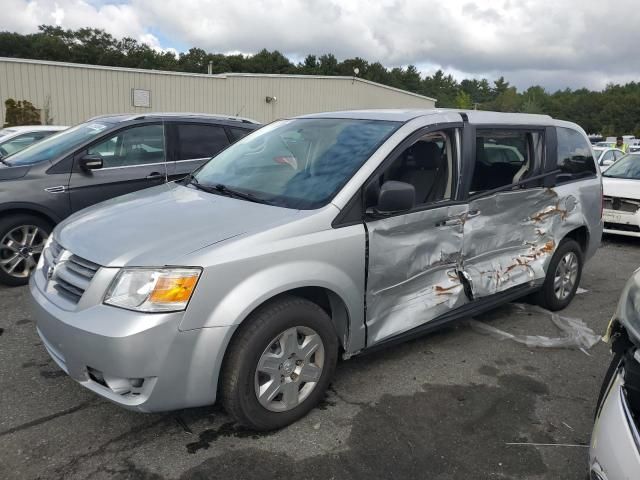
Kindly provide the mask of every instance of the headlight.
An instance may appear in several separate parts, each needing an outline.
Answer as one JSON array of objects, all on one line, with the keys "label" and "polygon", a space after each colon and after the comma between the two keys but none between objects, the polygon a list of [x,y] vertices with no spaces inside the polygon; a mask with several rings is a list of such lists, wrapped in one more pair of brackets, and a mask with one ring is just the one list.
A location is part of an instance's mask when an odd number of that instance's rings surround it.
[{"label": "headlight", "polygon": [[627,282],[622,291],[614,318],[620,321],[627,331],[632,342],[637,345],[640,344],[640,269],[638,269]]},{"label": "headlight", "polygon": [[121,270],[110,285],[103,303],[127,309],[144,312],[163,312],[180,311],[186,309],[202,270],[195,268],[162,268],[156,269],[133,268]]}]

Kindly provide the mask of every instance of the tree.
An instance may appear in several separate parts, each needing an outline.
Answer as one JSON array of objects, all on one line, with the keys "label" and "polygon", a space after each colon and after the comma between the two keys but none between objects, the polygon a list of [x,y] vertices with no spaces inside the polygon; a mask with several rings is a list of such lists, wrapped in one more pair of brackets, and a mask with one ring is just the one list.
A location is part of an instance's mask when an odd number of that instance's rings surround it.
[{"label": "tree", "polygon": [[[294,65],[282,52],[264,49],[252,55],[214,53],[195,47],[177,56],[170,52],[157,51],[133,38],[116,38],[103,30],[89,27],[72,30],[55,26],[41,25],[38,32],[26,35],[5,31],[0,33],[0,56],[161,70],[206,73],[211,61],[213,73],[239,72],[254,73],[290,73],[310,75],[341,75],[352,76],[356,67],[361,78],[436,98],[438,107],[473,108],[511,112],[546,113],[558,118],[576,122],[589,132],[611,135],[640,133],[640,83],[632,82],[622,85],[611,84],[601,91],[563,89],[552,93],[539,86],[532,86],[520,92],[503,77],[494,80],[469,78],[458,81],[441,69],[423,78],[415,66],[387,68],[378,61],[372,62],[359,57],[338,60],[333,54],[307,55],[302,62]],[[10,108],[22,119],[18,122],[34,121],[36,108],[28,103],[14,101]],[[44,112],[45,122],[51,115]]]},{"label": "tree", "polygon": [[471,97],[466,91],[460,90],[455,98],[455,107],[462,109],[470,109],[473,107],[473,103]]},{"label": "tree", "polygon": [[40,110],[35,108],[30,102],[25,100],[19,101],[10,98],[5,101],[5,107],[6,111],[5,116],[5,123],[2,128],[14,126],[29,125],[41,125],[41,114]]}]

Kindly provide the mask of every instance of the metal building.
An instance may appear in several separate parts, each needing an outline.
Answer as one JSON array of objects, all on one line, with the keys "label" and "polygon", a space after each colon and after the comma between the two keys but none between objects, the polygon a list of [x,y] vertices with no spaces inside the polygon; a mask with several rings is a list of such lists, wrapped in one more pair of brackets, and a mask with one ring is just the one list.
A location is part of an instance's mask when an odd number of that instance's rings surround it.
[{"label": "metal building", "polygon": [[186,112],[221,113],[251,118],[263,122],[290,116],[324,111],[369,108],[434,108],[435,99],[354,77],[252,74],[233,74],[211,75],[99,66],[0,57],[0,126],[4,123],[5,110],[4,103],[7,99],[27,100],[40,109],[48,108],[49,116],[55,124],[73,125],[94,116],[109,113]]}]

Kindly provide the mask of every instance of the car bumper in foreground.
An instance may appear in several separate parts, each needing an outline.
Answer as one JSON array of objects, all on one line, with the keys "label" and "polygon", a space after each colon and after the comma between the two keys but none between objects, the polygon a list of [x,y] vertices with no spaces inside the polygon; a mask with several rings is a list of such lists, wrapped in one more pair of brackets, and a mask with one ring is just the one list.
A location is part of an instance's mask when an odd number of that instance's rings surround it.
[{"label": "car bumper in foreground", "polygon": [[640,435],[638,431],[637,423],[631,410],[626,391],[623,372],[621,371],[614,376],[606,396],[602,403],[592,435],[590,451],[590,480],[623,480],[640,478]]},{"label": "car bumper in foreground", "polygon": [[218,376],[225,349],[233,332],[233,327],[206,328],[184,331],[178,329],[183,313],[144,314],[102,305],[97,305],[81,311],[66,311],[53,304],[38,285],[38,281],[32,277],[30,284],[32,312],[43,344],[54,361],[71,377],[82,385],[109,400],[126,408],[147,412],[170,410],[211,404],[215,402]]}]

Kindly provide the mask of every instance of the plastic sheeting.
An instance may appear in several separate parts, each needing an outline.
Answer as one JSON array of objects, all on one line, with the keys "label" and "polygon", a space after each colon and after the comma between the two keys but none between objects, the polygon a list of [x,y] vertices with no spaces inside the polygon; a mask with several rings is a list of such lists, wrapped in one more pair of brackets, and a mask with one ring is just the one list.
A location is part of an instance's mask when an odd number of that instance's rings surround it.
[{"label": "plastic sheeting", "polygon": [[564,335],[556,337],[550,337],[538,335],[518,335],[507,332],[482,322],[472,319],[467,322],[477,332],[490,335],[498,340],[511,340],[531,348],[535,347],[552,348],[577,348],[583,350],[589,349],[601,340],[601,336],[597,335],[581,319],[566,317],[539,307],[525,304],[510,304],[514,312],[528,314],[534,313],[547,315],[553,323]]}]

